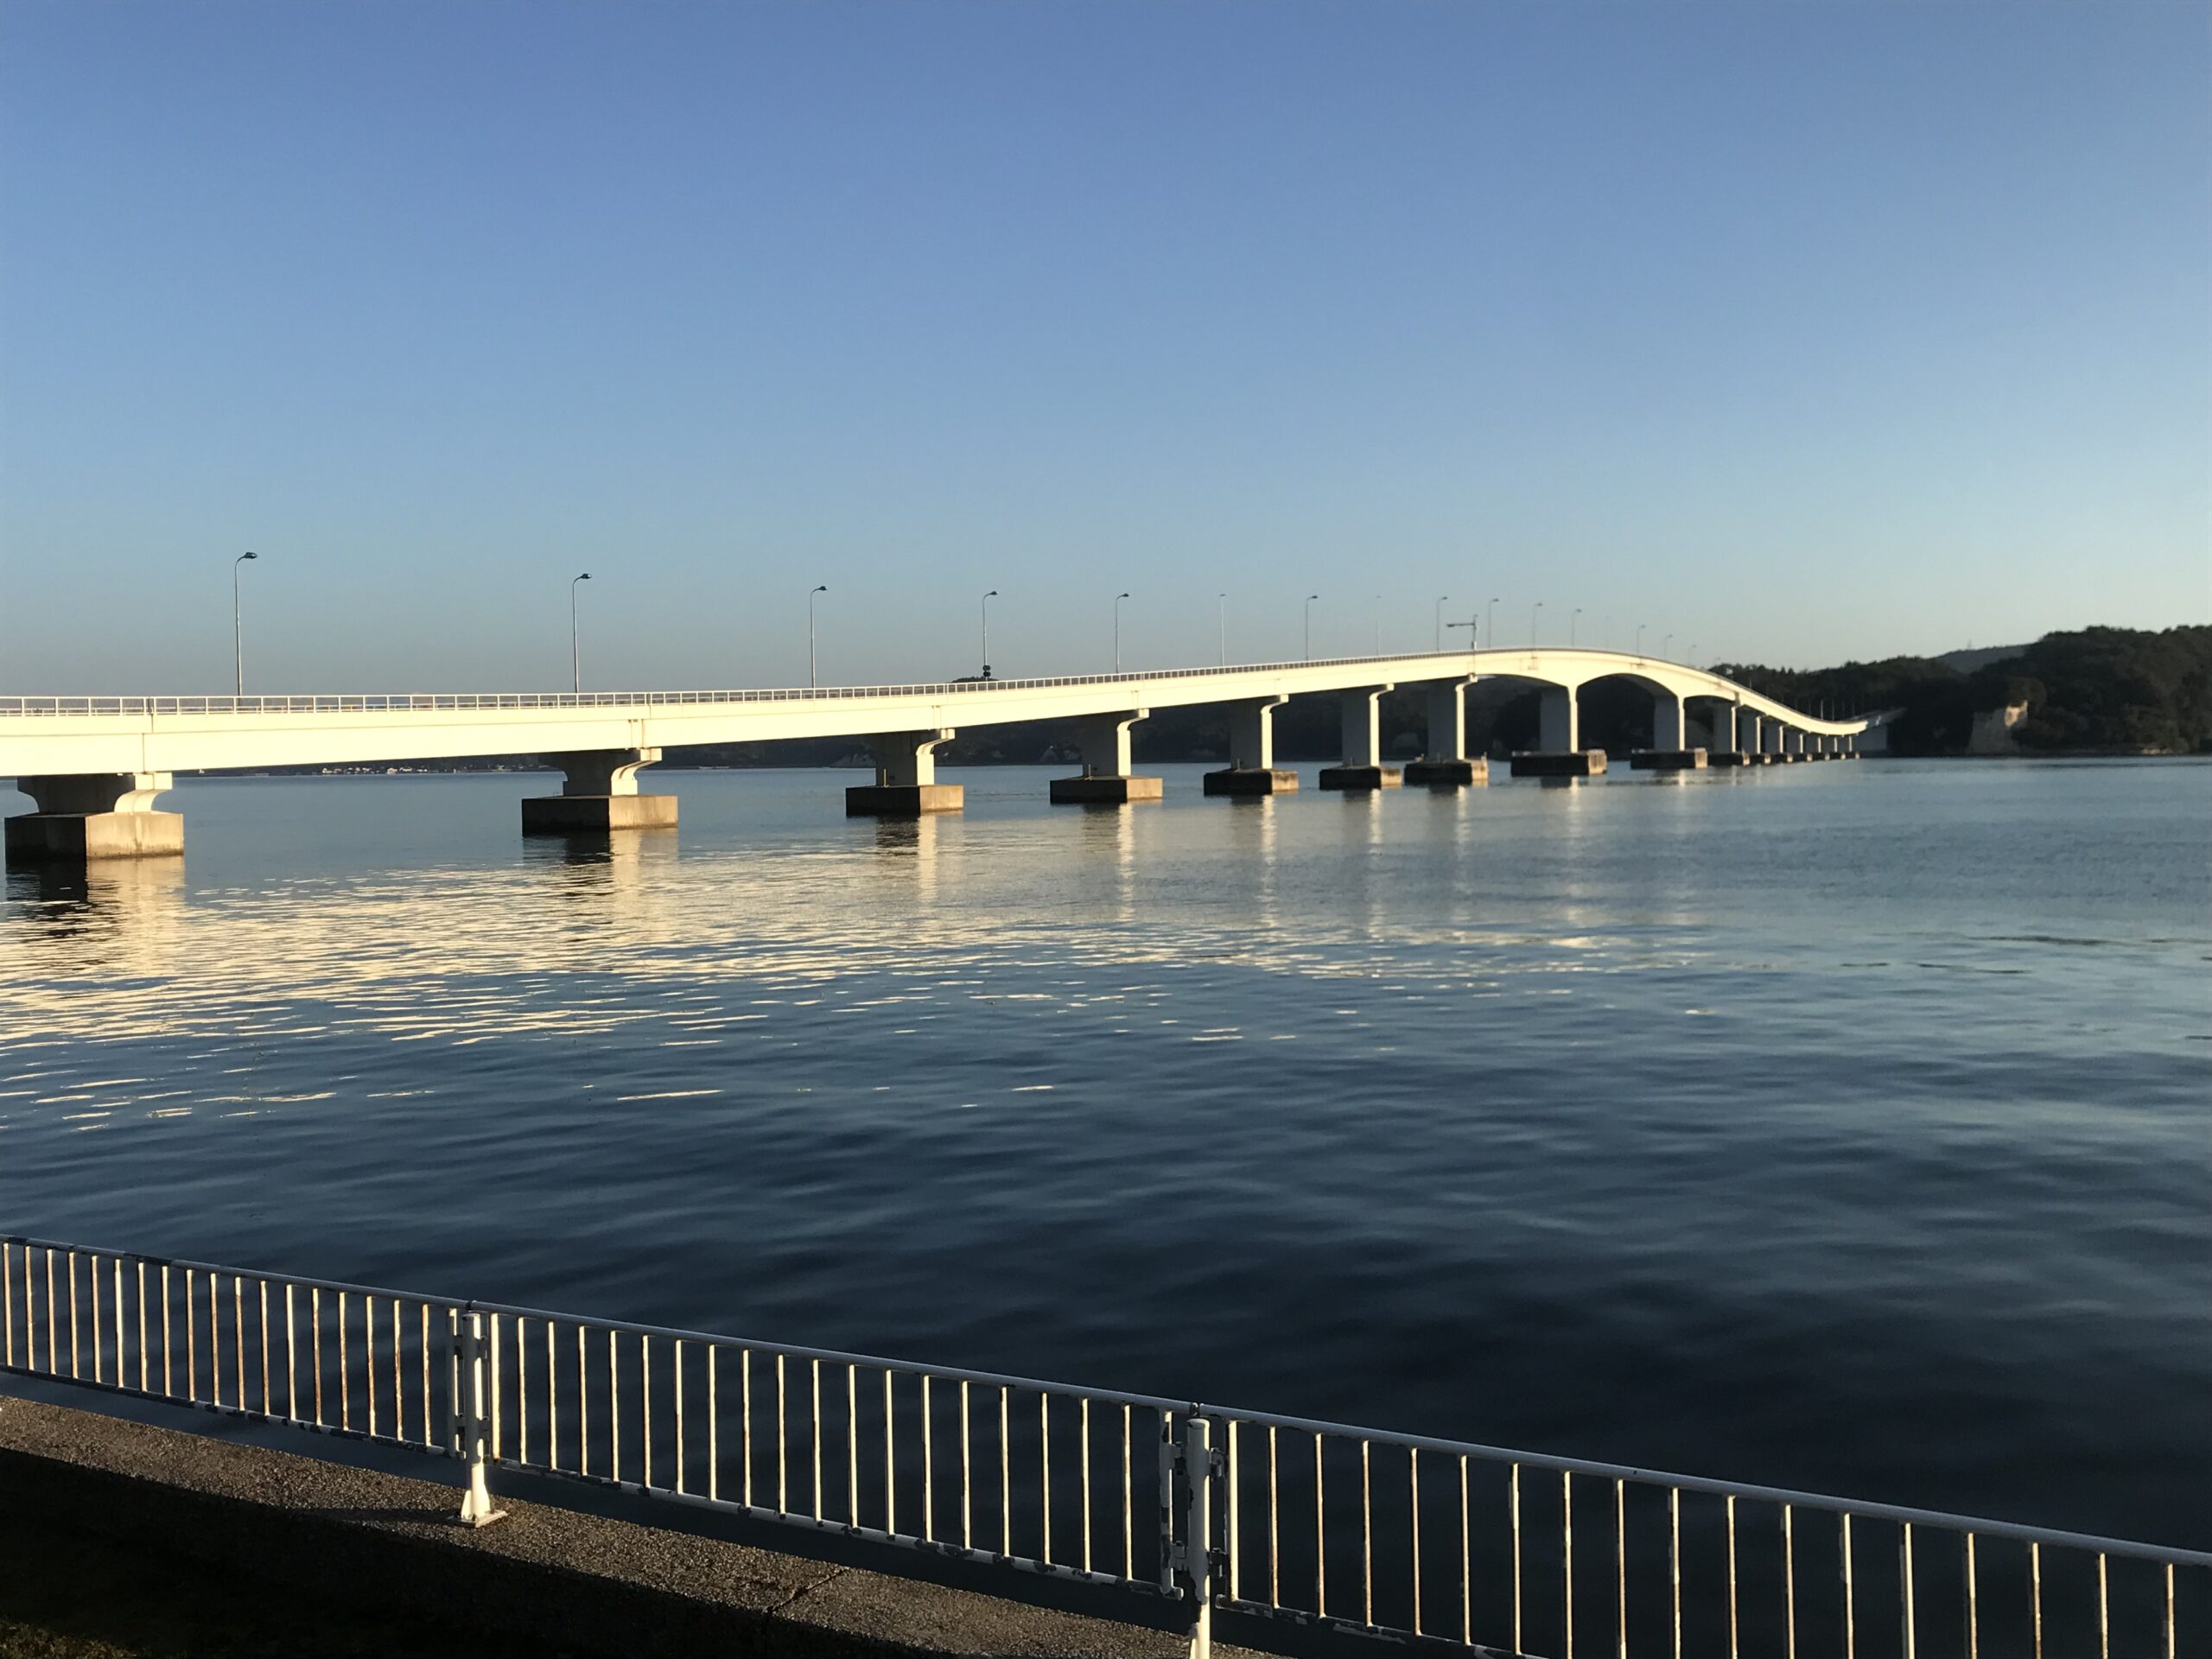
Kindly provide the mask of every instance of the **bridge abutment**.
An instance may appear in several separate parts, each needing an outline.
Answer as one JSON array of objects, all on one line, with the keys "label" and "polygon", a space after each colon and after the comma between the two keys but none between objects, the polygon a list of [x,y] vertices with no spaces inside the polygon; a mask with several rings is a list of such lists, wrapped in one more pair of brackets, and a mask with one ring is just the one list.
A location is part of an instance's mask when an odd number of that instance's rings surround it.
[{"label": "bridge abutment", "polygon": [[677,799],[674,795],[639,793],[636,774],[641,768],[660,760],[662,750],[654,747],[574,752],[547,757],[563,770],[564,782],[561,795],[523,799],[522,824],[524,834],[602,833],[614,830],[674,828],[677,820]]},{"label": "bridge abutment", "polygon": [[1227,768],[1204,775],[1203,790],[1206,795],[1236,796],[1265,795],[1296,791],[1300,779],[1295,771],[1275,768],[1274,763],[1272,723],[1274,710],[1288,700],[1284,695],[1273,695],[1232,702],[1229,707],[1230,765]]},{"label": "bridge abutment", "polygon": [[849,816],[914,817],[931,813],[962,810],[964,804],[964,786],[937,782],[935,750],[957,734],[953,728],[931,728],[920,731],[880,734],[871,740],[879,761],[875,783],[847,788],[845,806]]},{"label": "bridge abutment", "polygon": [[1051,780],[1048,797],[1053,804],[1120,804],[1163,798],[1164,785],[1160,778],[1132,776],[1131,727],[1149,715],[1148,709],[1086,717],[1078,721],[1078,744],[1085,767],[1082,776]]},{"label": "bridge abutment", "polygon": [[5,858],[10,866],[80,863],[101,860],[177,855],[183,852],[183,819],[180,813],[153,810],[152,802],[174,785],[168,772],[127,773],[84,773],[17,779],[17,787],[34,799],[35,811],[7,818],[4,831]]}]

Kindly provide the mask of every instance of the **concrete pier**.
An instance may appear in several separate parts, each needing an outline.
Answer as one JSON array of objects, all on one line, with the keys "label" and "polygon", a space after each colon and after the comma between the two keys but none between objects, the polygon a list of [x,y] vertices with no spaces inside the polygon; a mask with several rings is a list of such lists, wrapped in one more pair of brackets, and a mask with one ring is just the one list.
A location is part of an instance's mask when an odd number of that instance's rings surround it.
[{"label": "concrete pier", "polygon": [[1318,787],[1325,790],[1349,791],[1363,791],[1401,787],[1404,780],[1402,767],[1379,765],[1342,765],[1322,769],[1317,779]]},{"label": "concrete pier", "polygon": [[1602,749],[1520,752],[1511,756],[1512,776],[1557,779],[1586,778],[1602,774],[1607,770],[1607,753]]},{"label": "concrete pier", "polygon": [[1403,782],[1408,785],[1437,788],[1465,786],[1488,783],[1490,765],[1485,758],[1464,758],[1435,760],[1427,759],[1408,763],[1403,769]]},{"label": "concrete pier", "polygon": [[1710,753],[1707,757],[1707,766],[1713,767],[1737,767],[1751,766],[1758,763],[1759,756],[1738,750],[1721,750]]},{"label": "concrete pier", "polygon": [[1382,763],[1378,700],[1392,685],[1382,684],[1344,691],[1340,698],[1341,760],[1337,766],[1321,770],[1317,786],[1325,790],[1364,791],[1400,786],[1402,781],[1402,769]]},{"label": "concrete pier", "polygon": [[1125,713],[1085,717],[1078,722],[1078,744],[1086,769],[1081,776],[1050,780],[1049,798],[1052,804],[1121,804],[1163,798],[1164,781],[1156,776],[1132,776],[1131,727],[1148,716],[1149,710],[1140,709]]},{"label": "concrete pier", "polygon": [[6,861],[11,866],[80,863],[101,860],[181,855],[184,822],[181,814],[153,810],[152,802],[173,785],[173,776],[165,772],[77,774],[18,779],[17,788],[32,798],[36,810],[6,819],[4,838]]},{"label": "concrete pier", "polygon": [[1164,798],[1164,782],[1159,776],[1087,774],[1050,780],[1049,800],[1055,804],[1122,804]]},{"label": "concrete pier", "polygon": [[1210,796],[1262,796],[1294,792],[1300,788],[1300,775],[1294,770],[1267,767],[1234,767],[1205,773],[1202,780],[1204,794]]},{"label": "concrete pier", "polygon": [[1675,771],[1706,769],[1708,764],[1708,752],[1701,747],[1636,750],[1630,752],[1630,763],[1632,771]]},{"label": "concrete pier", "polygon": [[935,750],[957,734],[953,728],[932,728],[921,731],[879,734],[871,741],[880,762],[874,784],[851,786],[845,791],[847,816],[916,817],[925,814],[961,810],[964,804],[964,785],[938,784],[935,776]]},{"label": "concrete pier", "polygon": [[661,759],[662,750],[653,747],[577,752],[548,757],[564,772],[563,789],[559,796],[524,798],[521,804],[523,832],[530,835],[674,828],[677,821],[677,798],[672,795],[646,795],[638,791],[637,772]]}]

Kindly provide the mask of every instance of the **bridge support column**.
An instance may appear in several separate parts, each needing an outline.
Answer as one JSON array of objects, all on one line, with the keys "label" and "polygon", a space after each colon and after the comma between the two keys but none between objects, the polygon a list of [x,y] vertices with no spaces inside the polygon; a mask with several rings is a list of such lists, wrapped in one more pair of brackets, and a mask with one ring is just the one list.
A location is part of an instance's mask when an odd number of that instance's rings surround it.
[{"label": "bridge support column", "polygon": [[1485,759],[1468,757],[1465,751],[1465,689],[1475,682],[1472,675],[1429,683],[1427,688],[1427,741],[1423,757],[1404,767],[1403,780],[1408,785],[1449,787],[1488,781],[1488,764]]},{"label": "bridge support column", "polygon": [[34,799],[35,811],[6,819],[4,840],[6,861],[11,867],[180,855],[183,849],[183,822],[181,814],[153,810],[152,801],[174,785],[171,774],[157,772],[56,775],[18,779],[17,787]]},{"label": "bridge support column", "polygon": [[1606,770],[1607,756],[1602,749],[1582,750],[1580,746],[1578,698],[1573,688],[1548,688],[1541,696],[1538,750],[1515,753],[1511,765],[1512,775],[1555,779],[1581,778],[1601,774]]},{"label": "bridge support column", "polygon": [[1786,730],[1783,735],[1783,752],[1793,760],[1802,760],[1806,751],[1806,734],[1802,730],[1792,728]]},{"label": "bridge support column", "polygon": [[1668,771],[1704,769],[1708,762],[1707,748],[1686,745],[1685,699],[1671,692],[1661,691],[1654,696],[1654,741],[1649,749],[1630,752],[1630,766],[1636,770]]},{"label": "bridge support column", "polygon": [[1232,796],[1265,795],[1294,791],[1300,786],[1297,772],[1274,766],[1272,722],[1274,710],[1287,700],[1284,696],[1272,696],[1231,703],[1229,711],[1230,766],[1205,775],[1203,787],[1205,794]]},{"label": "bridge support column", "polygon": [[1383,685],[1345,691],[1341,696],[1342,759],[1338,766],[1322,770],[1318,781],[1320,788],[1342,791],[1369,791],[1401,786],[1403,776],[1401,768],[1382,764],[1379,725],[1379,697],[1393,687]]},{"label": "bridge support column", "polygon": [[846,792],[847,815],[912,817],[928,813],[960,810],[964,804],[964,785],[938,784],[935,772],[935,750],[957,734],[950,728],[878,735],[871,740],[879,763],[874,784],[849,787]]},{"label": "bridge support column", "polygon": [[1743,711],[1736,702],[1715,701],[1712,709],[1712,728],[1713,747],[1708,758],[1710,765],[1716,766],[1732,766],[1749,764],[1743,745]]},{"label": "bridge support column", "polygon": [[1770,763],[1779,761],[1782,756],[1783,732],[1780,723],[1763,716],[1754,716],[1759,751],[1763,758]]},{"label": "bridge support column", "polygon": [[1131,727],[1148,716],[1148,710],[1140,709],[1128,713],[1087,716],[1078,722],[1078,744],[1085,767],[1081,776],[1051,780],[1049,798],[1053,804],[1118,804],[1162,798],[1164,786],[1160,778],[1132,776]]},{"label": "bridge support column", "polygon": [[638,790],[637,772],[661,760],[661,749],[655,747],[575,752],[548,757],[565,772],[563,791],[559,796],[524,798],[521,807],[524,834],[598,833],[618,830],[674,828],[677,819],[677,798],[672,795],[644,795]]}]

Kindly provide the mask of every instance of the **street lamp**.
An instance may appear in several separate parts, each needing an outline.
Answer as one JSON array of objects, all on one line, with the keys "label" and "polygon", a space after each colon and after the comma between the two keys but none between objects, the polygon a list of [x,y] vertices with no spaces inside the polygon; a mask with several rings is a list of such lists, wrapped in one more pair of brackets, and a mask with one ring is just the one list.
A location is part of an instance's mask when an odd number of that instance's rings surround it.
[{"label": "street lamp", "polygon": [[1662,656],[1662,661],[1671,661],[1671,643],[1673,636],[1671,632],[1663,636]]},{"label": "street lamp", "polygon": [[1304,636],[1303,656],[1305,660],[1311,661],[1311,604],[1319,598],[1318,593],[1306,595],[1304,609]]},{"label": "street lamp", "polygon": [[581,694],[580,658],[577,613],[577,585],[584,581],[591,579],[589,572],[584,572],[573,578],[571,583],[572,658],[572,692]]},{"label": "street lamp", "polygon": [[1637,626],[1635,652],[1638,658],[1642,658],[1642,641],[1647,625],[1641,622]]},{"label": "street lamp", "polygon": [[1129,593],[1124,592],[1116,596],[1114,604],[1114,671],[1117,675],[1121,671],[1121,655],[1120,604],[1131,596]]},{"label": "street lamp", "polygon": [[1495,607],[1499,601],[1495,595],[1489,600],[1489,608],[1485,621],[1484,638],[1489,640],[1491,650],[1496,648],[1495,618]]},{"label": "street lamp", "polygon": [[1537,601],[1532,607],[1531,641],[1532,649],[1536,644],[1539,618],[1543,601]]},{"label": "street lamp", "polygon": [[1442,619],[1441,614],[1442,607],[1448,601],[1449,595],[1438,597],[1434,603],[1434,639],[1433,650],[1441,652]]},{"label": "street lamp", "polygon": [[825,585],[818,585],[808,593],[808,646],[810,689],[817,686],[816,644],[815,601],[817,596],[830,591]]},{"label": "street lamp", "polygon": [[1381,639],[1382,622],[1381,616],[1382,597],[1378,594],[1374,597],[1374,655],[1378,658],[1382,654]]},{"label": "street lamp", "polygon": [[991,598],[998,596],[998,590],[989,590],[982,595],[980,602],[981,618],[982,672],[986,678],[990,671],[990,656],[988,645],[988,602]]},{"label": "street lamp", "polygon": [[257,560],[257,554],[248,550],[234,559],[233,567],[235,696],[243,696],[243,664],[242,636],[238,577],[239,566],[245,562]]},{"label": "street lamp", "polygon": [[1584,608],[1578,607],[1573,608],[1570,619],[1570,649],[1576,645],[1579,629],[1579,618]]},{"label": "street lamp", "polygon": [[1217,594],[1217,617],[1219,664],[1226,667],[1225,593]]}]

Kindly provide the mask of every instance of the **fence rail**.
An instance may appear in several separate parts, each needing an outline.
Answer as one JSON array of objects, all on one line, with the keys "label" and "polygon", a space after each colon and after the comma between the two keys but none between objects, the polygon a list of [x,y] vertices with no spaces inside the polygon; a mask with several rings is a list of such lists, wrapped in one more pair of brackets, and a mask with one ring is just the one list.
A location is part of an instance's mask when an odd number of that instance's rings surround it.
[{"label": "fence rail", "polygon": [[1216,1611],[1238,1618],[1240,1641],[1281,1624],[1491,1652],[1669,1656],[1841,1655],[1843,1659],[2178,1655],[2178,1631],[2212,1630],[2212,1554],[1014,1376],[6,1236],[0,1237],[0,1370],[461,1460],[468,1480],[462,1519],[496,1520],[491,1485],[501,1469],[590,1484],[1178,1603],[1203,1656]]}]

